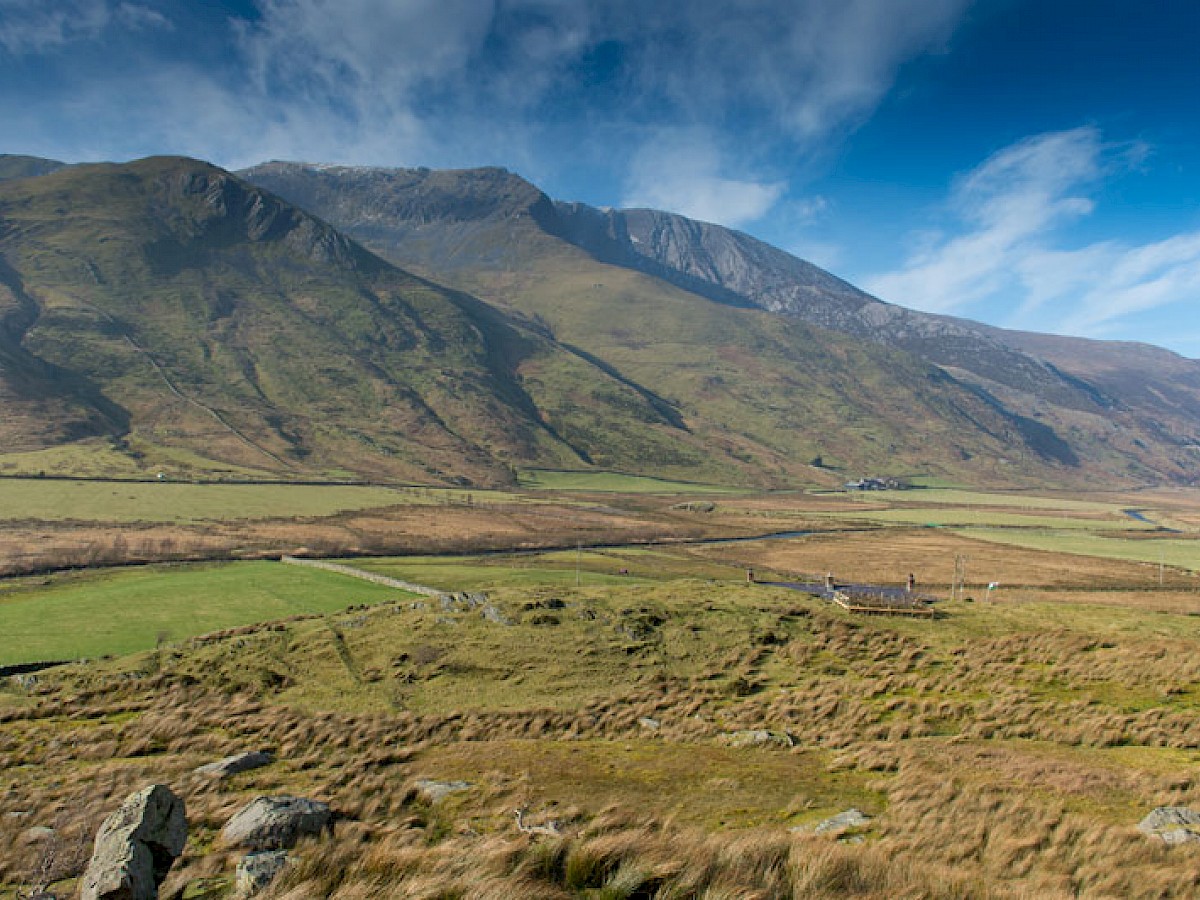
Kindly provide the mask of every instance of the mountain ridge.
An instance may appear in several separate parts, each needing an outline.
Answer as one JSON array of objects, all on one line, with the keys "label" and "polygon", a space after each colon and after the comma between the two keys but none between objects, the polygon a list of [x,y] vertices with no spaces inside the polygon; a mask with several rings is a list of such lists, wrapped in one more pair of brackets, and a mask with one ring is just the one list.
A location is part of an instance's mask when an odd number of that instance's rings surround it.
[{"label": "mountain ridge", "polygon": [[[520,284],[544,259],[579,251],[605,265],[634,270],[696,296],[748,312],[762,306],[723,284],[706,283],[703,272],[672,270],[669,259],[655,260],[633,250],[628,228],[619,211],[598,210],[579,204],[557,203],[519,176],[496,169],[483,170],[487,178],[474,171],[384,170],[355,169],[350,176],[342,169],[275,162],[244,171],[245,176],[332,220],[389,259],[416,270],[451,281],[493,301],[546,319],[548,310],[529,302],[530,292],[521,293]],[[982,402],[1004,413],[1033,445],[1064,462],[1076,458],[1059,436],[1028,410],[1010,410],[977,380],[968,386]],[[436,194],[424,186],[432,179],[443,193],[447,184],[457,182],[456,191],[470,196],[469,216],[462,216],[463,203],[446,212],[439,208]],[[860,303],[878,303],[842,280],[802,262],[807,271],[818,274],[824,288],[833,287]],[[1007,351],[1032,369],[1039,366],[1016,351]],[[685,229],[717,228],[688,222]],[[669,214],[647,213],[642,218],[664,218]],[[569,268],[585,265],[577,254]],[[596,270],[597,286],[605,277],[604,270]],[[1090,413],[1099,414],[1099,406],[1092,401]],[[502,188],[489,197],[497,182]],[[816,323],[824,331],[829,323]]]},{"label": "mountain ridge", "polygon": [[[431,178],[430,170],[356,170],[354,186],[341,182],[336,171],[327,171],[319,191],[314,189],[303,165],[276,163],[246,171],[305,206],[318,209],[386,257],[422,270],[455,276],[469,259],[476,272],[490,271],[493,278],[518,266],[522,255],[538,255],[527,248],[559,241],[581,250],[599,263],[632,269],[709,300],[741,309],[762,309],[905,352],[936,365],[1038,433],[1069,444],[1080,458],[1105,459],[1105,469],[1123,479],[1194,481],[1200,452],[1200,364],[1162,349],[1067,338],[1033,337],[962,319],[919,312],[879,300],[835,276],[740,232],[658,211],[597,209],[583,204],[554,201],[521,177],[508,172],[502,195],[507,202],[488,207],[484,181],[467,170],[437,172],[440,191],[458,179],[458,190],[472,195],[470,222],[445,224],[432,194],[404,197],[384,215],[385,199],[366,228],[352,199],[375,177],[395,182]],[[1173,373],[1158,379],[1138,368],[1143,360]],[[486,294],[488,277],[465,277],[475,292]],[[445,265],[444,243],[454,242],[452,264]],[[1100,370],[1096,358],[1111,358],[1111,370]],[[535,224],[514,238],[514,224]],[[490,169],[489,179],[499,179],[503,170]],[[334,209],[326,205],[330,196],[340,197]],[[1138,376],[1150,386],[1136,386]]]},{"label": "mountain ridge", "polygon": [[[560,203],[508,170],[375,169],[275,162],[237,174],[185,157],[157,157],[126,164],[71,165],[0,182],[0,398],[10,415],[5,437],[31,448],[105,439],[121,452],[163,463],[278,472],[292,478],[346,474],[425,481],[510,482],[517,467],[601,468],[763,486],[827,484],[864,473],[913,474],[1000,485],[1181,480],[1179,426],[1191,422],[1190,362],[1178,357],[1179,384],[1136,393],[1121,365],[1106,371],[1093,354],[1031,334],[1005,350],[1066,398],[1034,395],[1009,372],[926,357],[897,341],[876,340],[765,306],[752,288],[767,282],[851,319],[855,310],[899,310],[852,321],[906,317],[937,334],[938,320],[881,303],[834,276],[741,234],[657,211],[613,211]],[[1157,432],[1136,420],[1121,395],[1174,411]],[[972,340],[1000,345],[984,326],[947,321]]]},{"label": "mountain ridge", "polygon": [[[525,463],[567,464],[576,457],[523,390],[518,365],[562,353],[480,302],[397,270],[323,222],[209,164],[176,158],[155,158],[125,165],[82,166],[0,184],[0,253],[5,261],[1,314],[6,325],[5,389],[11,397],[37,371],[70,372],[89,383],[104,383],[104,401],[121,410],[122,423],[91,429],[125,443],[129,421],[142,441],[212,454],[232,465],[300,471],[335,469],[344,464],[361,473],[499,481],[509,478],[503,456]],[[566,367],[586,364],[558,359]]]}]

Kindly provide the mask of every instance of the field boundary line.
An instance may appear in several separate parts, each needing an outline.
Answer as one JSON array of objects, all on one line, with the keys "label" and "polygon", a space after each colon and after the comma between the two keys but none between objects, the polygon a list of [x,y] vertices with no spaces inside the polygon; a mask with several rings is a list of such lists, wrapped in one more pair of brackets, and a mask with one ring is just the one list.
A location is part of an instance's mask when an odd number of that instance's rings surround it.
[{"label": "field boundary line", "polygon": [[357,578],[378,584],[426,596],[437,597],[447,592],[428,586],[405,581],[376,573],[370,572],[347,565],[322,560],[283,555],[280,559],[281,563],[321,569]]}]

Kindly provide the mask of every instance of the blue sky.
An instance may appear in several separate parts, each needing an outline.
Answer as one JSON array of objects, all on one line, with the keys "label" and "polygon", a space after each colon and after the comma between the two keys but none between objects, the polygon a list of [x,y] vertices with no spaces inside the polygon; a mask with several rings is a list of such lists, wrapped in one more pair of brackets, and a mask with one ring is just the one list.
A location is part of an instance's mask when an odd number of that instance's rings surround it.
[{"label": "blue sky", "polygon": [[668,4],[634,0],[51,0],[0,0],[0,150],[77,161],[182,153],[234,168],[270,159],[429,167],[503,165],[524,175],[556,197],[612,206],[649,205],[731,225],[805,257],[893,302],[1019,328],[1152,342],[1200,358],[1200,4],[1185,0],[707,0]]}]

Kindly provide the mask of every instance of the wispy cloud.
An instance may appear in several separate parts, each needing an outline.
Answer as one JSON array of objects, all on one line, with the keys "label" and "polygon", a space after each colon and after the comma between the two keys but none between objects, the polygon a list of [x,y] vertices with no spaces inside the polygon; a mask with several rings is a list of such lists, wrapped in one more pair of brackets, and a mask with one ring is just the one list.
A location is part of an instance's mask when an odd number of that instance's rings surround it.
[{"label": "wispy cloud", "polygon": [[646,207],[670,210],[699,220],[737,227],[761,218],[777,201],[787,187],[784,182],[745,178],[739,179],[724,176],[720,158],[712,140],[705,135],[692,132],[673,133],[642,147],[633,160],[622,204],[628,207]]},{"label": "wispy cloud", "polygon": [[1056,246],[1064,226],[1091,214],[1095,208],[1094,195],[1106,176],[1125,169],[1145,154],[1144,146],[1106,144],[1097,128],[1087,127],[1031,137],[1003,150],[960,179],[952,188],[949,207],[960,224],[956,234],[924,235],[921,246],[900,270],[863,279],[864,287],[884,299],[929,311],[967,313],[987,303],[1008,303],[1011,327],[1039,327],[1100,337],[1118,336],[1129,317],[1172,304],[1195,304],[1200,287],[1200,233],[1188,233],[1140,245],[1109,239],[1070,249]]},{"label": "wispy cloud", "polygon": [[57,50],[69,44],[97,39],[111,26],[136,30],[151,27],[165,27],[168,23],[164,16],[150,7],[130,2],[114,2],[103,0],[0,0],[0,48],[12,55],[38,54]]},{"label": "wispy cloud", "polygon": [[[86,119],[30,117],[27,94],[0,98],[0,115],[29,126],[30,142],[39,150],[77,159],[84,147],[112,156],[178,151],[237,166],[273,156],[353,163],[460,165],[502,163],[531,172],[582,164],[613,174],[635,163],[648,173],[673,133],[707,134],[715,151],[690,166],[691,184],[678,177],[656,192],[659,202],[725,222],[748,221],[781,196],[779,171],[768,160],[777,154],[801,159],[864,120],[890,88],[900,65],[943,44],[971,0],[695,0],[682,4],[647,3],[642,0],[256,0],[256,15],[225,21],[222,32],[190,47],[179,40],[162,49],[147,41],[128,60],[105,44],[118,25],[125,31],[192,19],[183,1],[143,4],[128,0],[0,0],[0,52],[56,55],[56,76],[71,92],[44,105],[87,99]],[[650,196],[636,177],[624,186],[630,196]],[[569,164],[559,161],[568,147],[575,156]]]}]

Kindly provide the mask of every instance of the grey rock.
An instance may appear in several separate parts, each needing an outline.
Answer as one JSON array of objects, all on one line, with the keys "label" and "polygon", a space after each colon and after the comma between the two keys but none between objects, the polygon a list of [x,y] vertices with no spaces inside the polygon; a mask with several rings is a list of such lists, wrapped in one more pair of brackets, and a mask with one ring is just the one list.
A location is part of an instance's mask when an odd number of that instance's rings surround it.
[{"label": "grey rock", "polygon": [[182,852],[187,840],[187,826],[184,802],[166,786],[155,784],[131,795],[103,822],[96,836],[94,851],[82,881],[80,900],[156,900],[159,887],[176,859]]},{"label": "grey rock", "polygon": [[465,611],[477,608],[486,608],[488,604],[487,594],[481,593],[461,592],[459,593],[448,593],[439,595],[438,599],[441,609],[445,611]]},{"label": "grey rock", "polygon": [[427,779],[415,781],[415,786],[422,799],[431,804],[439,802],[449,795],[467,790],[472,786],[468,781],[442,781]]},{"label": "grey rock", "polygon": [[795,742],[790,735],[785,732],[778,732],[765,729],[756,729],[734,732],[723,736],[723,742],[733,748],[756,747],[773,745],[784,747],[793,747]]},{"label": "grey rock", "polygon": [[653,731],[658,731],[662,725],[658,720],[651,717],[643,717],[638,719],[638,724],[644,728]]},{"label": "grey rock", "polygon": [[22,834],[22,839],[25,844],[30,845],[47,841],[54,837],[55,833],[55,829],[45,826],[34,826],[25,830]]},{"label": "grey rock", "polygon": [[856,808],[852,808],[819,823],[814,829],[815,834],[827,834],[833,836],[839,836],[853,829],[865,826],[872,820]]},{"label": "grey rock", "polygon": [[289,856],[286,850],[251,852],[238,863],[235,876],[235,897],[246,898],[258,893],[271,883],[288,864]]},{"label": "grey rock", "polygon": [[1161,840],[1165,843],[1171,845],[1200,841],[1200,812],[1184,807],[1158,807],[1147,815],[1137,826],[1142,833]]},{"label": "grey rock", "polygon": [[300,837],[319,834],[332,826],[332,811],[327,804],[305,798],[283,795],[272,797],[260,796],[244,807],[227,822],[220,835],[225,845],[253,850],[278,850],[292,847]]},{"label": "grey rock", "polygon": [[220,779],[268,765],[274,760],[270,753],[259,751],[249,751],[230,756],[218,761],[203,765],[193,770],[196,774],[214,777]]},{"label": "grey rock", "polygon": [[506,616],[497,608],[490,604],[485,604],[480,609],[481,616],[485,619],[496,624],[508,626],[512,624],[511,620]]}]

